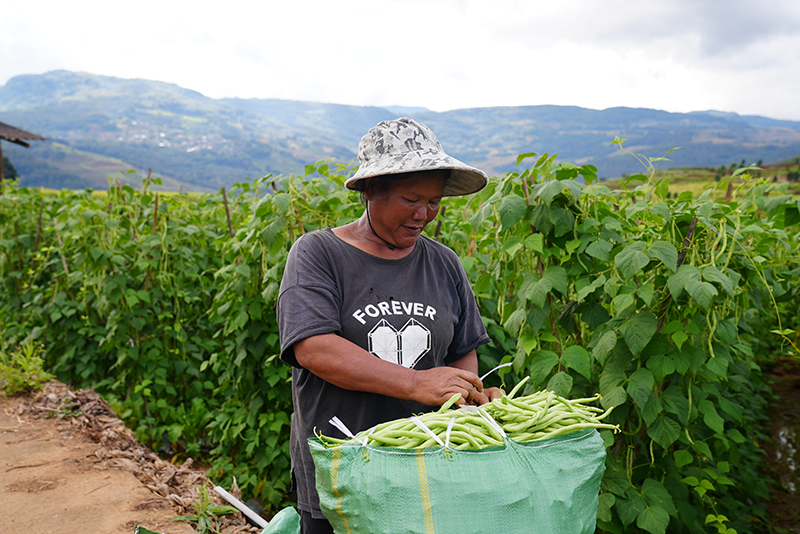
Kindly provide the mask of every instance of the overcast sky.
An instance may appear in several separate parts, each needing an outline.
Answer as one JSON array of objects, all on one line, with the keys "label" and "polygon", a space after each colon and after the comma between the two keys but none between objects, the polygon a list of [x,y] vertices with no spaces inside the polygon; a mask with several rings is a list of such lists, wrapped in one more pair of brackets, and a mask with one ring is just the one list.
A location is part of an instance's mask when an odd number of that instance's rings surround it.
[{"label": "overcast sky", "polygon": [[393,0],[321,0],[201,1],[139,0],[135,2],[26,0],[4,2],[0,11],[0,85],[15,76],[61,69],[128,78],[140,78],[171,82],[212,97],[277,98],[359,105],[419,106],[438,111],[474,107],[556,104],[601,109],[617,106],[642,107],[681,112],[711,109],[800,121],[800,0],[546,0]]}]

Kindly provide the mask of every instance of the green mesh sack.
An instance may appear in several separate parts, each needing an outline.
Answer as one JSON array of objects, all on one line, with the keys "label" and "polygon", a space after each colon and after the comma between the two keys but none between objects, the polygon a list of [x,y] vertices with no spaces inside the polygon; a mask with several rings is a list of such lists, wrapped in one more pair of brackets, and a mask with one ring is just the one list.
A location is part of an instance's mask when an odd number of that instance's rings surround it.
[{"label": "green mesh sack", "polygon": [[591,429],[530,443],[519,443],[506,438],[504,446],[471,451],[449,449],[445,447],[407,450],[351,444],[327,448],[316,438],[308,439],[316,471],[316,484],[322,510],[337,534],[459,534],[485,532],[501,532],[505,534],[589,534],[595,531],[600,484],[605,468],[605,448],[597,430]]}]

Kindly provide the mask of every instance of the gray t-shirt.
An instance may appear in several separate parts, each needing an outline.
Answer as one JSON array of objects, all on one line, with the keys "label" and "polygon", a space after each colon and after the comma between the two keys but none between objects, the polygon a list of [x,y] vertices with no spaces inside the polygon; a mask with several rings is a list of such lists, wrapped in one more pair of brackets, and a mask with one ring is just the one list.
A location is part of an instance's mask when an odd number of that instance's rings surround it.
[{"label": "gray t-shirt", "polygon": [[403,259],[391,260],[373,256],[339,239],[330,228],[307,233],[296,241],[289,254],[278,297],[277,315],[280,331],[282,360],[294,367],[292,375],[294,412],[291,433],[292,467],[298,494],[298,507],[322,519],[314,479],[314,467],[307,441],[315,432],[334,437],[344,437],[328,420],[337,415],[354,434],[382,422],[431,410],[417,403],[371,393],[345,390],[321,379],[298,364],[292,347],[295,343],[313,335],[335,333],[382,359],[417,370],[434,368],[457,360],[489,340],[467,277],[456,254],[445,246],[424,236],[419,238],[413,251]]}]

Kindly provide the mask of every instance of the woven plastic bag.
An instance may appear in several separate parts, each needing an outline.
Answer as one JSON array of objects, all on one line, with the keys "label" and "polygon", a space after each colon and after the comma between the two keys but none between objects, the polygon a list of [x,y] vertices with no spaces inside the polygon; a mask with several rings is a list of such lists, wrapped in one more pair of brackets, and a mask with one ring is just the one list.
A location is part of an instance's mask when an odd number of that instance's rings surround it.
[{"label": "woven plastic bag", "polygon": [[461,534],[491,532],[507,534],[590,534],[595,532],[600,484],[605,468],[605,448],[597,430],[591,429],[530,443],[519,443],[506,438],[504,446],[472,451],[456,450],[444,447],[410,451],[355,443],[327,448],[316,438],[308,439],[316,471],[316,484],[322,510],[337,534]]}]

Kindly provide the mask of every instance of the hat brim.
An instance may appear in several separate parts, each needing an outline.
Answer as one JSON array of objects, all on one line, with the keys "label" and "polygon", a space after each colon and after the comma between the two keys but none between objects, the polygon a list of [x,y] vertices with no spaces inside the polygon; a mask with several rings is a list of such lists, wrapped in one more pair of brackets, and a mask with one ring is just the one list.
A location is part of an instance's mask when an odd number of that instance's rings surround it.
[{"label": "hat brim", "polygon": [[355,174],[345,181],[345,187],[351,190],[364,191],[364,180],[375,177],[381,176],[440,170],[447,170],[451,171],[443,192],[443,196],[458,196],[471,194],[480,191],[488,184],[488,176],[481,170],[470,166],[452,157],[441,154],[433,158],[420,157],[420,155],[407,152],[396,158],[384,158],[371,165],[362,165]]}]

